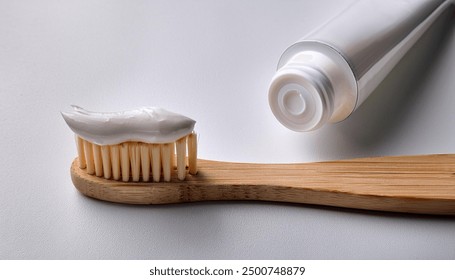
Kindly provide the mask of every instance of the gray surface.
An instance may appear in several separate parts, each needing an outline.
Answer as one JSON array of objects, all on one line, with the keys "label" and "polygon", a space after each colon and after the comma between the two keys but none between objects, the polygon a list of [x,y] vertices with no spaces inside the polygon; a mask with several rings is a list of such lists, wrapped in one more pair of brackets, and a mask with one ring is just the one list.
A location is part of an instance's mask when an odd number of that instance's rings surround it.
[{"label": "gray surface", "polygon": [[196,118],[201,158],[237,161],[270,162],[299,162],[381,155],[440,153],[455,153],[455,78],[455,34],[452,28],[436,28],[418,44],[382,85],[348,121],[306,134],[294,133],[279,125],[268,108],[266,91],[280,54],[287,46],[346,6],[350,1],[250,1],[0,1],[0,124],[1,132],[0,259],[34,259],[203,258],[260,258],[350,259],[355,258],[390,259],[455,259],[455,222],[454,218],[394,214],[272,203],[229,202],[158,206],[128,206],[96,201],[80,195],[71,184],[69,166],[76,153],[72,134],[58,113],[73,104],[101,111],[119,110],[146,105],[160,106]]}]

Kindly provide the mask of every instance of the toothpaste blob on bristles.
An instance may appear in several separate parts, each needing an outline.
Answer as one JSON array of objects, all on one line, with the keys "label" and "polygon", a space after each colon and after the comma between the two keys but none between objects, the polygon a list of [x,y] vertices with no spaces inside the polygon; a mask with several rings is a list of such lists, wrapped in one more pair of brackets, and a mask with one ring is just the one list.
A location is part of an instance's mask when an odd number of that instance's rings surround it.
[{"label": "toothpaste blob on bristles", "polygon": [[78,153],[78,165],[80,169],[84,169],[86,173],[107,179],[137,182],[141,181],[147,182],[151,180],[159,183],[161,176],[165,182],[171,181],[173,171],[176,166],[178,180],[184,180],[186,175],[186,167],[188,167],[188,172],[194,176],[197,172],[197,139],[194,129],[195,121],[185,116],[155,107],[144,107],[132,110],[106,113],[88,111],[77,106],[72,106],[74,110],[70,112],[62,112],[63,117],[68,125],[75,134]]},{"label": "toothpaste blob on bristles", "polygon": [[72,104],[73,112],[62,112],[62,115],[66,122],[73,132],[82,138],[98,145],[111,145],[129,141],[135,141],[147,143],[168,143],[173,142],[182,137],[191,133],[194,129],[195,121],[185,116],[156,107],[142,107],[137,109],[115,112],[96,112],[88,111]]}]

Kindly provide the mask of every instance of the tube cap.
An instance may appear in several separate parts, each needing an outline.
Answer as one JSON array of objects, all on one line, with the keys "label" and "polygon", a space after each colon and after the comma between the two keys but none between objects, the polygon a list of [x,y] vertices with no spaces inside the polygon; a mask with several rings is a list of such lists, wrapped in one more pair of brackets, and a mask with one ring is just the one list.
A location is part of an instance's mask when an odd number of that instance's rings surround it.
[{"label": "tube cap", "polygon": [[333,89],[330,81],[324,73],[308,65],[301,65],[292,61],[279,69],[273,78],[269,88],[269,103],[272,111],[278,121],[288,128],[295,131],[308,131],[317,129],[326,123],[330,118],[333,112]]}]

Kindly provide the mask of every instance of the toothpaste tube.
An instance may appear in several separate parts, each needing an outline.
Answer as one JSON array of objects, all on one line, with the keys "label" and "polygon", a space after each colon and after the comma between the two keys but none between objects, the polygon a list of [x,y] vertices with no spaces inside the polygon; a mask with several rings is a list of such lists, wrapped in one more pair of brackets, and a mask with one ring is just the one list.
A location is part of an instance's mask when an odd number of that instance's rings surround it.
[{"label": "toothpaste tube", "polygon": [[272,80],[269,89],[269,102],[272,112],[283,125],[295,131],[308,131],[318,129],[326,123],[334,123],[344,120],[359,107],[406,53],[424,33],[444,12],[453,11],[452,1],[436,0],[363,0],[354,3],[338,15],[288,48],[280,58],[277,71]]}]

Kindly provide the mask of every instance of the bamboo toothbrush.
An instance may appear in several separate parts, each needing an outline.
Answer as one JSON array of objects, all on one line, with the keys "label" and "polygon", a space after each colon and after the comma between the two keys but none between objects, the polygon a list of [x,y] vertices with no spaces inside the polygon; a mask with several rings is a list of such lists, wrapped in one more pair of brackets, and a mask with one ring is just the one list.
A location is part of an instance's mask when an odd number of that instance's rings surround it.
[{"label": "bamboo toothbrush", "polygon": [[426,214],[455,215],[455,154],[378,157],[313,163],[293,164],[259,164],[220,162],[197,159],[196,136],[192,131],[171,143],[154,144],[130,141],[114,145],[96,145],[77,136],[79,156],[71,164],[71,177],[76,188],[85,195],[94,198],[113,202],[133,204],[158,204],[226,200],[255,200],[299,203],[384,211]]}]

